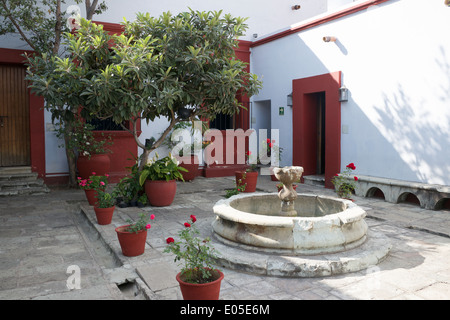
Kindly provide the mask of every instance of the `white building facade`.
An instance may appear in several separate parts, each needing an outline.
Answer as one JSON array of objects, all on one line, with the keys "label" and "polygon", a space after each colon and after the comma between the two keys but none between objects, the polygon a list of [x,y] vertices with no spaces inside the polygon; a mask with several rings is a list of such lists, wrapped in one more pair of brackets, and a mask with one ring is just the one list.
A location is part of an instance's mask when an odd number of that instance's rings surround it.
[{"label": "white building facade", "polygon": [[[250,48],[250,72],[257,74],[263,82],[263,89],[250,100],[249,129],[279,129],[279,144],[283,149],[281,165],[304,165],[306,175],[324,175],[326,186],[331,187],[331,177],[351,162],[356,165],[355,173],[364,179],[379,182],[389,178],[391,184],[417,183],[436,187],[445,193],[450,185],[450,89],[450,8],[445,5],[443,0],[379,0],[363,1],[337,0],[259,1],[255,0],[235,1],[178,0],[155,2],[140,0],[129,1],[109,0],[107,12],[93,18],[97,21],[119,24],[124,18],[131,21],[137,12],[147,12],[156,16],[165,11],[176,13],[184,11],[189,7],[195,10],[218,10],[238,16],[248,17],[249,32],[242,39]],[[45,174],[63,173],[67,170],[64,151],[57,148],[58,142],[49,128],[50,115],[45,112]],[[149,126],[142,122],[141,139],[149,138],[163,131],[166,122],[162,120]],[[0,39],[0,48],[20,49],[26,49],[10,39]],[[346,88],[348,97],[342,101],[340,94]],[[300,9],[294,10],[293,5],[300,5]],[[323,41],[330,36],[331,41]]]}]

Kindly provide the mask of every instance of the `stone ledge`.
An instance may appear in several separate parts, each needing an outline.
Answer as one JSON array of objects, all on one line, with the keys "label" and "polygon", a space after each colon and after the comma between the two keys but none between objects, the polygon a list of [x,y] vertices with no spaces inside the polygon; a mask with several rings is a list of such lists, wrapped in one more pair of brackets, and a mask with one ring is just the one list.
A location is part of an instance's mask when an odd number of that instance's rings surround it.
[{"label": "stone ledge", "polygon": [[404,201],[408,194],[413,194],[418,198],[421,207],[426,209],[433,210],[441,209],[440,207],[446,199],[450,199],[450,186],[412,182],[387,178],[359,175],[358,173],[358,183],[355,192],[356,196],[369,197],[373,195],[377,189],[381,190],[386,201],[393,203],[398,203]]}]

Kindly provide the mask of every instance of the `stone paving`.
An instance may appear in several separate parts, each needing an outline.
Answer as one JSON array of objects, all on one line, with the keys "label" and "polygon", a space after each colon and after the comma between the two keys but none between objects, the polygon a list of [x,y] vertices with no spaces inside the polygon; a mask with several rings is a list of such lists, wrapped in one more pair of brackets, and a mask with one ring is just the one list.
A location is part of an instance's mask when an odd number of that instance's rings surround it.
[{"label": "stone paving", "polygon": [[[52,189],[50,193],[39,196],[17,196],[0,198],[0,300],[39,299],[53,300],[68,299],[111,300],[132,299],[166,300],[182,299],[175,276],[178,269],[170,255],[164,252],[166,238],[177,234],[192,213],[196,215],[202,232],[207,231],[214,216],[212,210],[214,203],[225,196],[225,189],[234,187],[234,178],[209,178],[197,177],[193,182],[179,183],[174,203],[170,207],[117,208],[111,225],[101,226],[97,224],[93,209],[88,204],[82,190]],[[384,234],[391,242],[392,248],[387,258],[380,263],[361,271],[333,276],[309,278],[292,278],[269,276],[222,268],[225,278],[222,284],[220,299],[227,300],[357,300],[368,299],[383,300],[388,299],[399,300],[410,299],[425,300],[450,299],[450,212],[426,210],[411,204],[393,204],[380,199],[355,197],[356,203],[367,211],[366,220],[370,229]],[[130,258],[122,255],[114,228],[125,223],[128,218],[136,218],[141,211],[156,214],[149,233],[145,254]],[[300,183],[297,192],[333,195],[332,190]],[[258,192],[275,192],[275,183],[266,176],[259,176],[258,181]],[[67,270],[71,266],[78,266],[81,273],[80,289],[73,287],[74,282],[69,282],[72,272]]]}]

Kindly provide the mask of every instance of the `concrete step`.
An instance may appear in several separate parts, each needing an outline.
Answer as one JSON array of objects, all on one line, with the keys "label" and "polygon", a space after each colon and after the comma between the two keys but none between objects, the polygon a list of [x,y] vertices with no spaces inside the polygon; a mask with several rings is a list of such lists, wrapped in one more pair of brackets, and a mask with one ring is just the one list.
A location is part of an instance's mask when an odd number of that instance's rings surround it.
[{"label": "concrete step", "polygon": [[303,176],[304,182],[304,184],[319,186],[325,186],[325,180],[324,175],[310,175],[306,176]]},{"label": "concrete step", "polygon": [[31,172],[31,167],[0,167],[0,196],[9,196],[29,194],[42,194],[47,193],[50,191],[44,183],[42,179],[38,179],[37,173]]}]

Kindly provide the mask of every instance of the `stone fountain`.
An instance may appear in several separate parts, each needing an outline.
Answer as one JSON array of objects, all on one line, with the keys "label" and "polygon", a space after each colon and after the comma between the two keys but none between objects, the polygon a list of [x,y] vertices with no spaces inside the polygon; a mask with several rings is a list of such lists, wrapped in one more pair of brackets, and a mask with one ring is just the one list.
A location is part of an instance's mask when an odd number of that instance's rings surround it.
[{"label": "stone fountain", "polygon": [[351,201],[333,197],[308,194],[297,194],[291,184],[300,180],[303,171],[303,167],[274,168],[274,174],[283,184],[283,188],[278,194],[272,193],[239,194],[228,199],[218,201],[213,209],[216,217],[212,225],[213,235],[223,246],[217,251],[225,252],[222,256],[222,265],[270,275],[308,277],[330,275],[360,270],[379,263],[388,253],[390,249],[389,241],[381,234],[369,231],[364,218],[367,212]]}]

